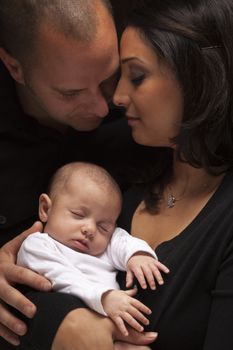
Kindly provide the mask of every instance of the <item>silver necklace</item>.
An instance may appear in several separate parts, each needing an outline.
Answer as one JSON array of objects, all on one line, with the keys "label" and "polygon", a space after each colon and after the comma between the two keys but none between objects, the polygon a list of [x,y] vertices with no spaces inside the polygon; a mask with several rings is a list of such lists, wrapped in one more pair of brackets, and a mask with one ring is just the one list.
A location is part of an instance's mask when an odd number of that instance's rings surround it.
[{"label": "silver necklace", "polygon": [[172,208],[174,207],[176,202],[177,202],[177,200],[173,194],[169,193],[167,200],[167,206],[168,208]]},{"label": "silver necklace", "polygon": [[[173,195],[171,187],[169,186],[168,188],[170,192],[168,195],[167,202],[167,207],[169,208],[173,208],[175,206],[176,202],[181,200],[185,197],[185,193],[184,193],[178,198]],[[205,183],[202,186],[202,190],[206,190],[206,189],[208,185],[209,184]]]},{"label": "silver necklace", "polygon": [[171,188],[169,186],[170,193],[168,194],[167,203],[167,207],[169,208],[173,208],[175,206],[176,202],[182,199],[183,197],[184,196],[177,198],[175,197],[172,192]]}]

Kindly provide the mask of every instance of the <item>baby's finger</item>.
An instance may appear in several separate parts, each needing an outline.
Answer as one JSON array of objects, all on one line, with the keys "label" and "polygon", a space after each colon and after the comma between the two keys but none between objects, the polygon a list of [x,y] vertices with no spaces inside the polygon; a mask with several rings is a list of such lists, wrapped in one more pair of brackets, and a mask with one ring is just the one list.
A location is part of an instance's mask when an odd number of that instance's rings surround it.
[{"label": "baby's finger", "polygon": [[145,279],[144,274],[141,268],[136,268],[134,272],[135,276],[137,279],[139,283],[142,288],[142,289],[146,289],[147,288],[147,284]]},{"label": "baby's finger", "polygon": [[132,298],[131,303],[131,305],[137,309],[138,310],[144,313],[145,314],[150,315],[152,311],[144,304],[138,300],[134,298]]},{"label": "baby's finger", "polygon": [[160,285],[164,284],[164,281],[159,269],[154,265],[152,265],[151,268],[152,271],[154,276],[158,283]]},{"label": "baby's finger", "polygon": [[154,290],[156,289],[155,281],[154,276],[154,269],[152,265],[152,267],[150,266],[144,266],[142,267],[144,274],[144,275],[151,289]]},{"label": "baby's finger", "polygon": [[128,336],[129,333],[128,332],[123,320],[120,316],[116,316],[118,317],[113,318],[113,320],[120,331],[124,336]]},{"label": "baby's finger", "polygon": [[166,266],[157,260],[155,260],[155,264],[159,270],[163,271],[165,273],[169,273],[170,271],[167,266]]},{"label": "baby's finger", "polygon": [[133,288],[129,290],[124,291],[128,296],[132,297],[136,295],[138,290],[137,290],[136,286],[135,288]]},{"label": "baby's finger", "polygon": [[128,309],[128,313],[135,319],[141,323],[145,325],[148,325],[149,324],[149,320],[144,316],[142,312],[141,312],[136,308],[132,306]]},{"label": "baby's finger", "polygon": [[133,285],[134,275],[132,271],[131,270],[127,270],[126,279],[126,287],[128,288],[132,286]]},{"label": "baby's finger", "polygon": [[134,319],[128,312],[124,312],[122,315],[122,317],[124,320],[126,322],[133,328],[139,332],[143,332],[144,329],[143,326],[139,324],[139,322]]}]

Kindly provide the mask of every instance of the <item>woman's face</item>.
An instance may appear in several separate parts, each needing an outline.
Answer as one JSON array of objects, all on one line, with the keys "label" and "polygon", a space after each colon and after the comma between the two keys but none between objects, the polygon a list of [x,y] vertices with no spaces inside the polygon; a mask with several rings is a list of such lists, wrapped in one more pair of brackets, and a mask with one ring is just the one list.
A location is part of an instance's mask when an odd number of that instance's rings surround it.
[{"label": "woman's face", "polygon": [[128,123],[132,129],[132,134],[135,141],[140,144],[148,146],[167,147],[174,147],[171,142],[170,139],[178,134],[179,130],[179,124],[182,119],[183,111],[183,93],[174,75],[168,65],[158,57],[152,47],[143,40],[140,35],[134,28],[128,27],[124,32],[121,41],[121,65],[122,73],[114,97],[114,104],[125,107]]}]

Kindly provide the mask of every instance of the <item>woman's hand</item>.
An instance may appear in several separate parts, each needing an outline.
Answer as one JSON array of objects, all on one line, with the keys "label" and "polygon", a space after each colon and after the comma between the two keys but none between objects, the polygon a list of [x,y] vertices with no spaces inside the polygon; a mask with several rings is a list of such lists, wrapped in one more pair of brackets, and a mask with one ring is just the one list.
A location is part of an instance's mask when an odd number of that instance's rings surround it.
[{"label": "woman's hand", "polygon": [[131,344],[124,342],[115,342],[114,345],[114,350],[150,350],[150,347],[137,345]]},{"label": "woman's hand", "polygon": [[13,345],[19,345],[19,337],[25,334],[27,330],[25,323],[14,316],[9,310],[7,304],[13,307],[29,318],[33,317],[36,311],[35,305],[17,290],[13,286],[16,284],[23,284],[42,291],[48,291],[52,288],[50,282],[43,277],[30,270],[16,265],[17,253],[22,242],[31,233],[42,230],[42,225],[40,222],[36,222],[32,227],[4,245],[0,250],[0,329],[0,336]]},{"label": "woman's hand", "polygon": [[98,349],[105,350],[114,350],[114,343],[118,341],[125,342],[136,345],[146,346],[146,345],[156,341],[158,334],[154,332],[138,332],[130,327],[128,329],[129,335],[127,336],[122,335],[115,323],[111,321],[110,317],[105,317],[91,310],[81,308],[72,311],[67,315],[59,327],[52,346],[52,350],[68,350],[72,349],[79,350],[94,350]]}]

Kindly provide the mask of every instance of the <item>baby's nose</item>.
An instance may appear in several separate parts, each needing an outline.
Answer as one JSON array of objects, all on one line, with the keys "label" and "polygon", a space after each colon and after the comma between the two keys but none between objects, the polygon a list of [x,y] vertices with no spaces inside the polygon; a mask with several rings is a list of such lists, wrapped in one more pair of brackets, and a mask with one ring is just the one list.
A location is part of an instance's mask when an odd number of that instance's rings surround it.
[{"label": "baby's nose", "polygon": [[84,236],[90,239],[92,239],[93,238],[95,234],[95,230],[93,226],[87,225],[89,226],[85,225],[87,226],[82,227],[81,231]]}]

